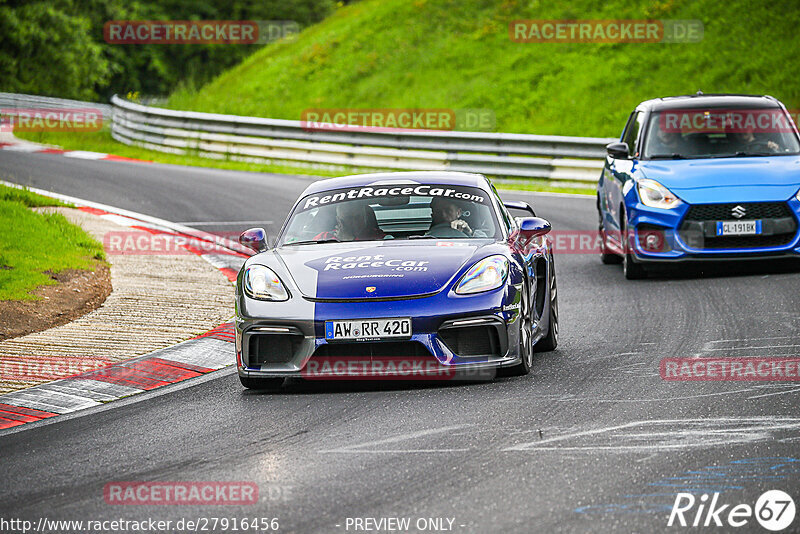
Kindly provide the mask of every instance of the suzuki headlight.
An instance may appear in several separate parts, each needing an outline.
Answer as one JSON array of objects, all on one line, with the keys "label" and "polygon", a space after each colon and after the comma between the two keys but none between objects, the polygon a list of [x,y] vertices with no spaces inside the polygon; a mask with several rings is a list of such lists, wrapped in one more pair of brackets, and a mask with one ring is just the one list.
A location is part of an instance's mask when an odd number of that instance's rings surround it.
[{"label": "suzuki headlight", "polygon": [[495,255],[486,258],[474,264],[462,278],[454,291],[458,294],[471,294],[483,292],[499,288],[503,285],[507,277],[509,269],[509,261],[503,256],[499,255]]},{"label": "suzuki headlight", "polygon": [[795,196],[795,197],[799,202],[800,200],[800,191],[799,189]]},{"label": "suzuki headlight", "polygon": [[640,198],[642,203],[647,206],[656,208],[669,209],[676,207],[681,203],[680,199],[662,185],[654,180],[647,179],[643,179],[638,181],[637,185]]},{"label": "suzuki headlight", "polygon": [[289,297],[288,293],[280,280],[273,270],[261,265],[252,265],[246,269],[244,276],[244,290],[247,295],[252,298],[261,300],[278,301],[286,301]]}]

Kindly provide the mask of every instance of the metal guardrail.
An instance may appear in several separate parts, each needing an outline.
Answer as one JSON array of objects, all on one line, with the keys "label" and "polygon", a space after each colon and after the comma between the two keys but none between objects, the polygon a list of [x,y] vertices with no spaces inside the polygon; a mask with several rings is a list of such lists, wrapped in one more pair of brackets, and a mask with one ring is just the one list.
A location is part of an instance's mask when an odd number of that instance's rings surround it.
[{"label": "metal guardrail", "polygon": [[112,113],[112,106],[108,104],[81,101],[32,95],[8,93],[0,92],[0,109],[19,108],[65,109],[70,108],[94,108],[100,110],[102,113],[104,121],[110,120]]},{"label": "metal guardrail", "polygon": [[308,124],[298,121],[181,111],[145,106],[127,101],[115,95],[112,99],[112,135],[118,142],[176,154],[196,154],[204,157],[278,164],[326,167],[362,167],[376,169],[411,170],[444,170],[474,172],[503,177],[538,178],[569,181],[596,182],[602,168],[606,144],[616,139],[475,132],[419,130],[361,131],[310,128]]},{"label": "metal guardrail", "polygon": [[507,178],[541,178],[564,181],[597,182],[605,155],[604,145],[616,139],[456,131],[411,130],[359,131],[338,129],[334,126],[316,130],[299,121],[180,111],[141,105],[113,96],[110,105],[58,98],[0,92],[0,108],[40,108],[55,109],[92,107],[101,110],[105,122],[111,121],[113,139],[123,143],[176,154],[196,154],[202,157],[332,169],[359,168],[401,170],[448,170],[480,173]]}]

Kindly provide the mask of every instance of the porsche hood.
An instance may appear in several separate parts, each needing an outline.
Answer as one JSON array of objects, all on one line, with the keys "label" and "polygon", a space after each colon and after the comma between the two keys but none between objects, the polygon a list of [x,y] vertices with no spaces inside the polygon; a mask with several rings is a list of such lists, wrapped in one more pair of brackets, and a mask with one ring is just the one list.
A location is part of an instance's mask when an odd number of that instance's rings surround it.
[{"label": "porsche hood", "polygon": [[424,244],[418,241],[406,241],[394,243],[376,242],[287,246],[273,251],[296,286],[305,297],[324,299],[354,299],[410,297],[434,293],[444,289],[455,275],[474,257],[482,257],[478,250],[493,241],[462,241],[426,240]]}]

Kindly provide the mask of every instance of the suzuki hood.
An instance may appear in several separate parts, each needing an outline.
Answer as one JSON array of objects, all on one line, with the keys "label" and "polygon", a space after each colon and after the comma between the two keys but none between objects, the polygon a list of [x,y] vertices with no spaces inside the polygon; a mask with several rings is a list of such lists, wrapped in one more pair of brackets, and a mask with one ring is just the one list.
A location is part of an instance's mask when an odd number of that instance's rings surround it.
[{"label": "suzuki hood", "polygon": [[742,157],[690,160],[641,161],[640,170],[645,177],[657,181],[672,191],[680,198],[688,203],[731,202],[754,202],[785,201],[795,195],[800,187],[800,156],[776,156],[772,157]]},{"label": "suzuki hood", "polygon": [[294,246],[288,245],[275,250],[275,254],[280,260],[302,294],[307,297],[325,299],[351,299],[405,297],[434,293],[444,289],[453,276],[473,257],[481,246],[491,243],[491,240],[450,241],[426,240],[423,245],[421,241],[344,243]]}]

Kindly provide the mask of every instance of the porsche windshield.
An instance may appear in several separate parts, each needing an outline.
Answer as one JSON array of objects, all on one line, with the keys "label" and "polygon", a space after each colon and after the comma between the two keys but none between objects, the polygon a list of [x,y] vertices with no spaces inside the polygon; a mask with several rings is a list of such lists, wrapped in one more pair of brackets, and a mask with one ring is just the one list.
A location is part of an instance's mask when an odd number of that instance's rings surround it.
[{"label": "porsche windshield", "polygon": [[423,184],[410,185],[365,186],[320,192],[305,197],[296,205],[280,241],[280,245],[312,243],[399,239],[448,239],[497,238],[500,234],[490,197],[487,193],[477,188],[460,186]]},{"label": "porsche windshield", "polygon": [[645,138],[644,159],[676,159],[792,155],[800,153],[800,145],[790,117],[781,107],[734,109],[692,109],[655,112],[651,115]]}]

